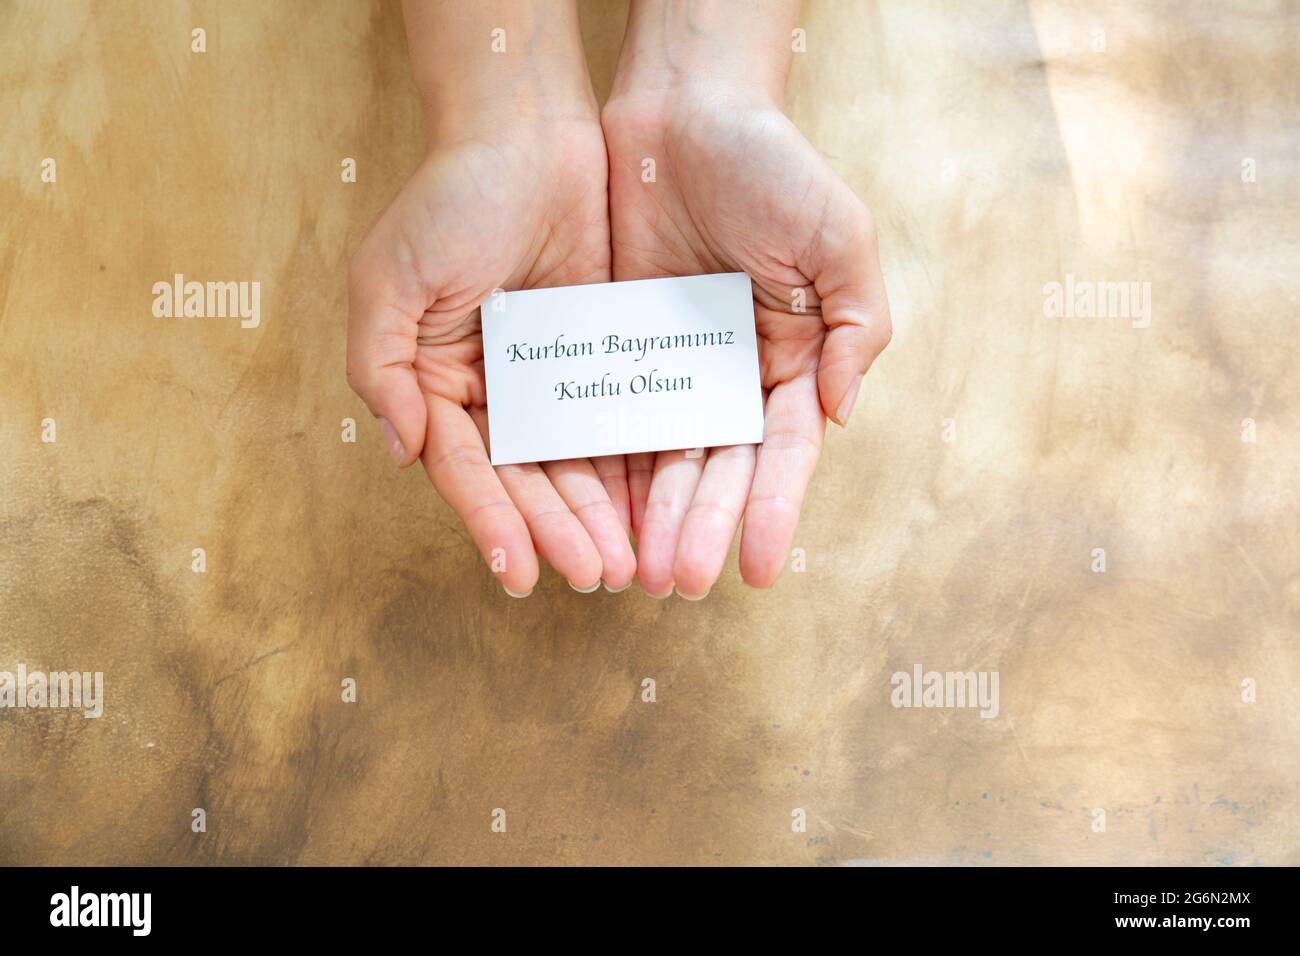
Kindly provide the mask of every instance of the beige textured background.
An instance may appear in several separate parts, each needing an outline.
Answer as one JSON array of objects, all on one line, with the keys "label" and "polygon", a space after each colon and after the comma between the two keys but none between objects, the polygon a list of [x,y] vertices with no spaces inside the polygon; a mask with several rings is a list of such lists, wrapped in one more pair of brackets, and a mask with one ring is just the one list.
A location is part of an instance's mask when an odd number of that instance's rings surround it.
[{"label": "beige textured background", "polygon": [[[345,262],[353,246],[414,164],[422,146],[398,9],[377,3],[2,3],[0,37],[0,668],[104,670],[108,704],[99,722],[56,712],[0,711],[0,863],[1157,863],[1300,864],[1300,525],[1299,166],[1300,12],[1286,3],[808,3],[788,104],[793,119],[877,213],[897,335],[867,380],[850,430],[831,430],[798,537],[808,568],[754,593],[731,565],[704,603],[574,592],[550,571],[528,601],[508,600],[420,469],[394,472],[372,421],[344,383]],[[151,284],[174,275],[262,282],[262,327],[153,318]],[[892,709],[888,676],[919,662],[931,670],[999,670],[1002,714]],[[1151,282],[1155,321],[1043,318],[1043,284],[1066,277]],[[609,85],[626,7],[588,2],[583,24],[598,92]],[[189,52],[192,27],[207,28],[208,53]],[[492,807],[508,810],[508,833],[489,832]],[[190,833],[191,808],[208,810],[208,833]],[[345,156],[358,159],[359,183],[339,182]],[[208,573],[190,573],[191,548],[207,549]],[[341,443],[340,421],[356,417],[361,440]],[[358,680],[359,703],[340,702],[342,678]],[[642,678],[657,679],[658,703],[639,702]],[[57,159],[58,183],[40,182],[42,158]],[[794,807],[808,810],[808,833],[790,832]],[[57,420],[57,443],[40,442],[43,418]],[[1258,420],[1258,442],[1241,441],[1242,419]],[[1258,681],[1258,702],[1241,702],[1242,679]],[[1107,573],[1089,570],[1095,547],[1107,549]],[[1093,808],[1107,810],[1107,832],[1092,832]]]}]

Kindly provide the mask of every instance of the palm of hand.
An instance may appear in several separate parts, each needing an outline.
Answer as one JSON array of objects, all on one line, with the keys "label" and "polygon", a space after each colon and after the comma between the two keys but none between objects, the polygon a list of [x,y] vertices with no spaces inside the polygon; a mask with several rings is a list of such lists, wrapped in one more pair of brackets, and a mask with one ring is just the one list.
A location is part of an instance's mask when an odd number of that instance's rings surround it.
[{"label": "palm of hand", "polygon": [[[631,129],[611,137],[611,208],[615,279],[737,271],[747,271],[755,281],[755,311],[763,384],[766,389],[815,369],[824,330],[811,279],[795,265],[818,235],[830,185],[810,147],[785,116],[771,107],[742,112],[704,104],[685,116],[668,122],[641,117]],[[654,182],[643,181],[643,149],[656,161]]]},{"label": "palm of hand", "polygon": [[417,370],[422,390],[476,410],[485,408],[479,305],[497,289],[520,289],[608,280],[610,259],[603,184],[599,179],[557,175],[554,167],[575,161],[589,166],[603,162],[604,154],[598,128],[591,127],[574,131],[543,154],[524,141],[468,141],[438,150],[423,163],[392,204],[360,252],[364,257],[375,246],[374,258],[398,259],[403,313],[420,315],[417,327],[407,329],[404,343]]},{"label": "palm of hand", "polygon": [[495,291],[607,281],[611,273],[605,181],[601,174],[573,175],[573,168],[603,170],[606,162],[601,130],[595,120],[560,125],[547,130],[544,149],[528,137],[467,141],[442,147],[425,161],[367,236],[353,263],[354,314],[362,281],[384,291],[380,302],[372,303],[368,361],[382,368],[412,368],[425,413],[421,457],[439,492],[460,515],[488,561],[514,594],[529,591],[537,577],[536,552],[540,552],[578,588],[594,587],[602,578],[613,589],[631,580],[635,563],[626,534],[629,521],[623,458],[613,458],[491,468],[486,455],[487,421],[479,306]]},{"label": "palm of hand", "polygon": [[820,451],[825,414],[843,421],[846,388],[856,392],[851,365],[829,371],[822,350],[828,336],[823,299],[849,309],[863,307],[861,285],[847,280],[855,271],[844,262],[846,250],[870,244],[870,219],[865,209],[781,112],[771,105],[744,106],[720,100],[681,100],[667,118],[651,103],[630,101],[608,108],[604,125],[611,158],[611,221],[615,280],[745,270],[753,279],[761,378],[766,394],[764,443],[758,452],[748,446],[711,450],[707,458],[688,459],[681,451],[629,458],[634,528],[642,541],[638,574],[650,593],[663,593],[674,585],[684,594],[703,594],[717,577],[742,516],[741,572],[747,581],[764,587],[779,575],[793,538],[803,495]]}]

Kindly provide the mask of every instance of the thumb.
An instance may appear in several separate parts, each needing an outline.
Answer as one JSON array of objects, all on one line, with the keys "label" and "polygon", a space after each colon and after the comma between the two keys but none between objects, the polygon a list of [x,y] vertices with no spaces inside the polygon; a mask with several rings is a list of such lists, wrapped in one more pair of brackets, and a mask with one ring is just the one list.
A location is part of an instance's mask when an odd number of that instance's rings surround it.
[{"label": "thumb", "polygon": [[401,468],[418,459],[424,443],[428,411],[413,365],[416,353],[419,315],[410,316],[395,304],[390,283],[382,266],[372,267],[359,254],[352,262],[349,272],[349,314],[347,344],[347,378],[352,388],[379,420],[390,455]]},{"label": "thumb", "polygon": [[892,337],[892,327],[885,287],[880,267],[876,231],[870,212],[851,193],[841,206],[846,212],[825,229],[819,249],[820,262],[814,263],[815,288],[821,301],[822,319],[828,330],[822,349],[817,376],[819,398],[825,415],[843,427],[853,408],[863,376]]}]

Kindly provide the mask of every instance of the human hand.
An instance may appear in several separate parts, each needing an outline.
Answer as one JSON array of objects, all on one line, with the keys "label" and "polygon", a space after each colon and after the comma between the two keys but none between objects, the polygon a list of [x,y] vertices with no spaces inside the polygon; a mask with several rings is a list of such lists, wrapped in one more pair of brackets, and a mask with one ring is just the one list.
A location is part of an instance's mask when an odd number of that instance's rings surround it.
[{"label": "human hand", "polygon": [[[352,259],[349,277],[348,377],[351,385],[380,420],[391,455],[403,467],[420,458],[439,493],[460,516],[485,559],[515,597],[529,593],[538,579],[538,552],[578,590],[621,589],[631,582],[636,562],[628,540],[630,513],[622,456],[491,468],[485,444],[488,434],[479,306],[495,291],[609,281],[610,262],[604,142],[583,66],[580,83],[564,74],[578,58],[522,72],[530,79],[511,93],[501,76],[481,76],[482,70],[519,68],[490,60],[477,72],[442,61],[432,84],[454,75],[456,90],[440,100],[439,89],[425,90],[431,151],[367,235]],[[430,47],[449,27],[429,20],[446,12],[412,4],[406,15],[418,81],[424,57],[442,53]],[[497,98],[474,96],[476,81]],[[456,29],[473,36],[475,25],[457,24]],[[529,36],[528,25],[521,24],[516,37]]]},{"label": "human hand", "polygon": [[[696,458],[682,451],[628,457],[633,530],[639,539],[637,579],[652,595],[704,596],[717,578],[743,515],[740,572],[750,585],[768,587],[779,575],[793,541],[803,497],[820,453],[825,418],[846,423],[863,375],[890,339],[891,325],[870,213],[779,109],[785,70],[768,51],[788,48],[789,34],[776,7],[776,23],[748,47],[725,3],[690,5],[690,28],[677,29],[658,4],[640,0],[634,5],[613,94],[601,115],[610,157],[610,202],[614,280],[745,270],[753,279],[761,379],[766,393],[763,445],[716,448]],[[654,181],[645,181],[646,159],[654,160]]]}]

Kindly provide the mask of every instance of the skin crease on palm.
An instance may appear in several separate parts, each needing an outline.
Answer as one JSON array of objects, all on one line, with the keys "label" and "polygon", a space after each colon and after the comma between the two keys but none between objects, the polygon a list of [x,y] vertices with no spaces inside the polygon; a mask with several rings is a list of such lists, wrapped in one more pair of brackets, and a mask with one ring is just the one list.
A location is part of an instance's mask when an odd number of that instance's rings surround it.
[{"label": "skin crease on palm", "polygon": [[[845,424],[863,374],[890,337],[889,319],[870,214],[779,109],[790,0],[768,0],[765,17],[736,22],[730,0],[634,0],[614,94],[599,117],[582,60],[576,7],[514,0],[467,0],[440,5],[405,4],[408,36],[434,149],[380,217],[353,257],[349,274],[348,378],[381,423],[390,452],[403,467],[419,459],[510,594],[524,597],[538,581],[540,554],[578,590],[623,590],[635,576],[651,596],[703,597],[717,579],[742,520],[740,568],[744,581],[763,588],[776,581],[792,545],[804,494],[821,450],[825,418]],[[683,451],[491,468],[479,309],[494,291],[742,270],[752,276],[765,414],[764,444],[713,449],[695,457]],[[696,41],[713,27],[704,58],[730,54],[732,80],[688,78],[665,87],[655,61]],[[455,41],[511,19],[517,60]],[[650,81],[624,83],[624,61]],[[656,160],[656,177],[642,179],[646,157]]]}]

